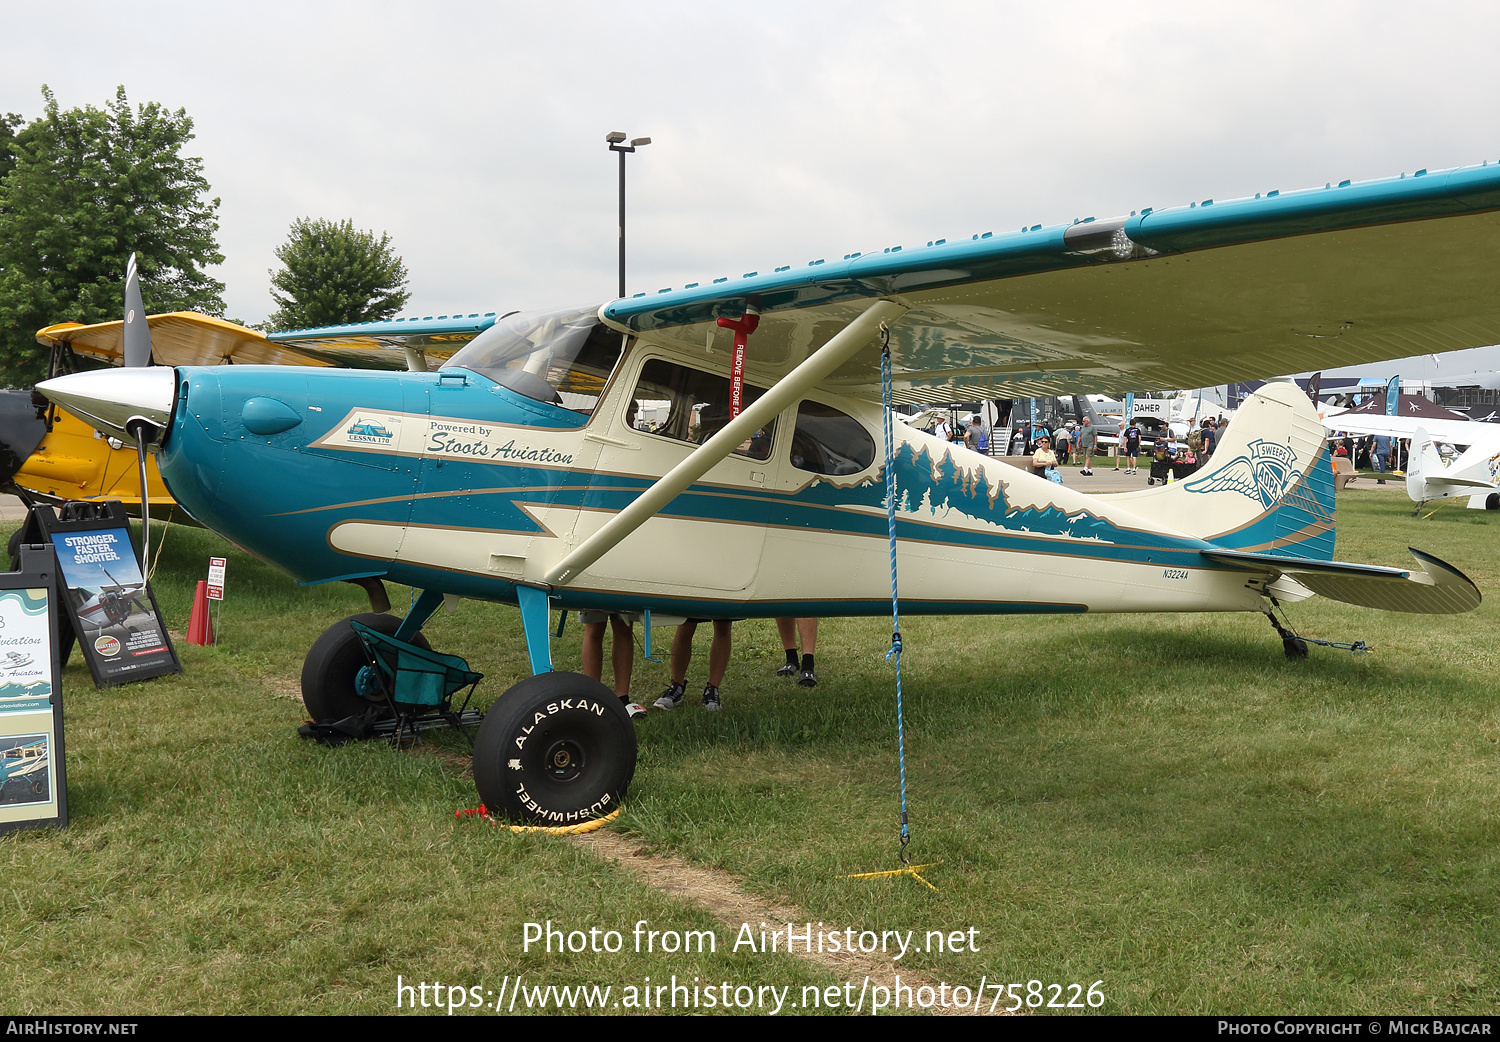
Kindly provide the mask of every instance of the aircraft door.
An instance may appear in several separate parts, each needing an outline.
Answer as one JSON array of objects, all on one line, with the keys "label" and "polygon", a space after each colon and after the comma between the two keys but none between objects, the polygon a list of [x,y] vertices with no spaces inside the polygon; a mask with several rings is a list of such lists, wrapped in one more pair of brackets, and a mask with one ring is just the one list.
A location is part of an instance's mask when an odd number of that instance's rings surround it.
[{"label": "aircraft door", "polygon": [[[770,488],[776,472],[773,453],[775,422],[757,433],[585,572],[578,583],[616,591],[721,598],[750,591],[759,573],[769,513]],[[592,428],[587,438],[600,447],[588,494],[584,498],[571,545],[575,546],[729,422],[729,379],[666,358],[646,357],[635,367],[627,367],[607,403],[610,421]],[[762,391],[746,385],[746,400],[753,401]]]}]

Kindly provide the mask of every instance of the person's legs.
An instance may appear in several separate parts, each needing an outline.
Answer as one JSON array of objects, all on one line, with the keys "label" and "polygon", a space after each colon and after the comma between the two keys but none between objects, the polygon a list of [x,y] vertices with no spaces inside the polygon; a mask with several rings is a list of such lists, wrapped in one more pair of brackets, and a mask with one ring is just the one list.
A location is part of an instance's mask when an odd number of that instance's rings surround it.
[{"label": "person's legs", "polygon": [[815,669],[815,654],[818,622],[817,618],[799,618],[796,623],[801,642],[803,653],[798,676],[798,685],[811,688],[817,684]]},{"label": "person's legs", "polygon": [[784,650],[785,661],[777,670],[777,676],[792,676],[796,674],[798,667],[796,629],[796,621],[788,617],[778,617],[774,620]]},{"label": "person's legs", "polygon": [[800,641],[803,655],[810,655],[815,653],[817,640],[818,618],[800,618],[795,621]]},{"label": "person's legs", "polygon": [[[611,615],[612,646],[611,651],[611,661],[616,694],[623,699],[628,699],[633,670],[634,649],[632,624],[618,615]],[[600,651],[602,656],[602,645]]]},{"label": "person's legs", "polygon": [[727,670],[731,649],[732,623],[728,620],[713,620],[713,635],[710,653],[708,683],[714,687],[720,686]]},{"label": "person's legs", "polygon": [[584,675],[596,680],[601,680],[603,656],[603,639],[606,626],[603,620],[596,622],[585,622],[581,655],[581,670]]},{"label": "person's legs", "polygon": [[654,704],[656,708],[667,710],[673,709],[681,705],[685,691],[686,675],[691,659],[693,638],[697,625],[696,621],[688,620],[678,626],[674,634],[671,647],[670,662],[671,683]]},{"label": "person's legs", "polygon": [[693,640],[697,625],[696,621],[688,620],[678,626],[672,640],[670,659],[670,669],[672,682],[677,685],[685,685],[687,671],[691,661]]}]

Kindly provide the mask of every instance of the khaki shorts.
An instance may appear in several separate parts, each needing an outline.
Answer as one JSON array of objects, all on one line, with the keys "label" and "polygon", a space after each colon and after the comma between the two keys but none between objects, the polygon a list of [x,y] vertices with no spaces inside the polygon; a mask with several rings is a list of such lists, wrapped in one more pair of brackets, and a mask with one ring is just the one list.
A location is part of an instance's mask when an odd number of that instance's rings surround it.
[{"label": "khaki shorts", "polygon": [[643,620],[643,613],[637,612],[614,612],[590,610],[580,610],[577,614],[580,623],[587,625],[592,624],[601,624],[606,622],[613,616],[618,616],[628,624],[632,625]]}]

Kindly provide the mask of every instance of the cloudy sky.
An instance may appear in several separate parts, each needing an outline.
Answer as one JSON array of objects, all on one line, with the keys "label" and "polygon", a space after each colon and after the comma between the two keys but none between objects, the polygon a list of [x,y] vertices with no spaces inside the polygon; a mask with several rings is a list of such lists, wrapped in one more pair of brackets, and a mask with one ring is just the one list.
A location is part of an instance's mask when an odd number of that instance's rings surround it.
[{"label": "cloudy sky", "polygon": [[[630,291],[650,290],[850,252],[1164,206],[1500,158],[1494,100],[1500,97],[1500,5],[1477,3],[1119,3],[821,2],[463,3],[41,3],[0,0],[0,110],[39,115],[43,82],[65,107],[105,103],[122,83],[132,99],[186,109],[197,125],[194,147],[219,198],[227,314],[256,322],[272,311],[267,275],[293,218],[345,219],[390,234],[412,277],[411,314],[504,310],[600,301],[615,295],[617,158],[605,150],[608,130],[654,139],[629,160]],[[1483,358],[1452,363],[1465,371],[1485,366]]]}]

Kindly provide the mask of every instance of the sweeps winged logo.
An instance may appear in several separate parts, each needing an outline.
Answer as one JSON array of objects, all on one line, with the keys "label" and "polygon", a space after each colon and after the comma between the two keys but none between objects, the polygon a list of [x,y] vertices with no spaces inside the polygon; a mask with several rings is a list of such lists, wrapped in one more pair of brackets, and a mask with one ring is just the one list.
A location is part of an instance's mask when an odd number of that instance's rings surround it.
[{"label": "sweeps winged logo", "polygon": [[1224,466],[1184,483],[1186,491],[1205,494],[1222,491],[1235,491],[1259,502],[1264,509],[1268,509],[1283,498],[1295,474],[1296,452],[1289,446],[1260,439],[1250,443],[1247,453],[1236,457]]}]

